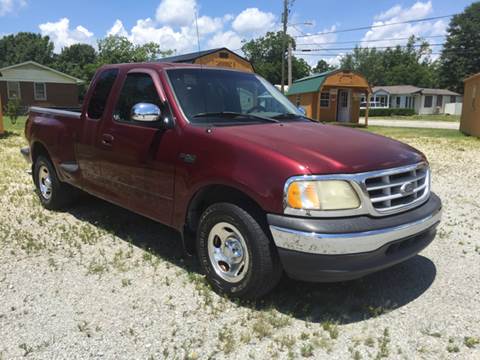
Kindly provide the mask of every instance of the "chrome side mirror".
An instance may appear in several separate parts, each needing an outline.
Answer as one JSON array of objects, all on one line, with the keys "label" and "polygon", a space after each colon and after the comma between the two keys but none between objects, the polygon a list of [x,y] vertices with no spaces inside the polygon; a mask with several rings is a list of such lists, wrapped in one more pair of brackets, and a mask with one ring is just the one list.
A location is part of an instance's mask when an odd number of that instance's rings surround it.
[{"label": "chrome side mirror", "polygon": [[132,107],[130,115],[131,119],[135,121],[146,122],[155,122],[160,120],[161,114],[161,110],[157,105],[149,103],[137,103]]}]

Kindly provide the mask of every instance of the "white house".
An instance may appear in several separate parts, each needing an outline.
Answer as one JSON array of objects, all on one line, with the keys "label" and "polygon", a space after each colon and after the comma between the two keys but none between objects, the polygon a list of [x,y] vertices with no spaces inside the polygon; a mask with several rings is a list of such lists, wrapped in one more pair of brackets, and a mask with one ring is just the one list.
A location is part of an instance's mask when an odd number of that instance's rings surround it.
[{"label": "white house", "polygon": [[[372,94],[370,104],[371,108],[401,108],[414,109],[416,114],[439,114],[450,113],[458,115],[461,113],[461,109],[462,97],[461,95],[452,91],[444,89],[439,89],[421,88],[409,85],[396,85],[394,86],[376,86],[372,88]],[[364,97],[361,100],[361,107],[366,108],[366,101]],[[455,106],[445,106],[448,104],[458,104]],[[460,113],[457,113],[459,109]]]}]

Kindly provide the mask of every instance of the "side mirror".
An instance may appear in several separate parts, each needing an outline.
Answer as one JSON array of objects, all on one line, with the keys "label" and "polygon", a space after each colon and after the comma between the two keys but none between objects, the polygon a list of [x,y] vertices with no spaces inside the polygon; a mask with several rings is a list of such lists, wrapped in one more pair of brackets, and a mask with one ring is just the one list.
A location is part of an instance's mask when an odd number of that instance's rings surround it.
[{"label": "side mirror", "polygon": [[131,119],[135,121],[144,122],[155,122],[161,120],[161,110],[157,105],[149,103],[137,103],[132,107],[130,115]]},{"label": "side mirror", "polygon": [[306,115],[306,112],[304,108],[300,106],[298,108],[297,106],[297,110],[303,115]]}]

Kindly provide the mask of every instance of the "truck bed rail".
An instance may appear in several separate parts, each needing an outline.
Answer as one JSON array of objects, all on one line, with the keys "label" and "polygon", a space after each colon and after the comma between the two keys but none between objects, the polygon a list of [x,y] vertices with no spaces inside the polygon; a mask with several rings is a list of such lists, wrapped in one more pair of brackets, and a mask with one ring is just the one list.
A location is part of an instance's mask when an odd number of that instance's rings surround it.
[{"label": "truck bed rail", "polygon": [[76,111],[74,111],[63,109],[54,108],[40,107],[33,106],[29,108],[29,112],[35,112],[43,114],[59,115],[64,116],[75,118],[80,118],[81,114],[80,110]]}]

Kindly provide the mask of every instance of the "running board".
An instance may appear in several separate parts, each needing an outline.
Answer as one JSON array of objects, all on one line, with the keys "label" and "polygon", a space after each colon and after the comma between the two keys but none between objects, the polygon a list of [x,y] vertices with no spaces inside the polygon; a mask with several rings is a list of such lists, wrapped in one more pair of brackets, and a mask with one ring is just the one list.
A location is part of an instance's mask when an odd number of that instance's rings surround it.
[{"label": "running board", "polygon": [[79,167],[77,163],[61,163],[60,166],[61,169],[69,173],[74,173],[78,171]]}]

